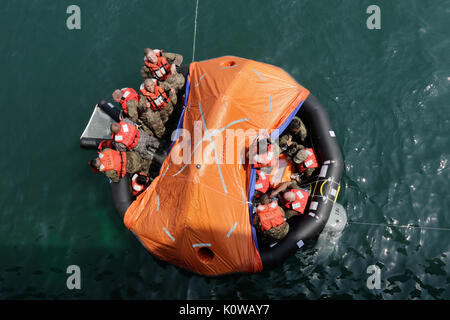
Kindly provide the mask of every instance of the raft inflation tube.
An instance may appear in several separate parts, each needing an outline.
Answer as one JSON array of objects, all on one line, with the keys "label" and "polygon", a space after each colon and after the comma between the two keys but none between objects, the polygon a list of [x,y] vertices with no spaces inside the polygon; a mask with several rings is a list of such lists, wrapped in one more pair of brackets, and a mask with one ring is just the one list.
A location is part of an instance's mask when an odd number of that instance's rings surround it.
[{"label": "raft inflation tube", "polygon": [[301,107],[297,115],[307,124],[312,141],[313,147],[316,153],[321,166],[319,174],[312,179],[309,207],[305,210],[305,214],[291,218],[289,232],[287,236],[270,248],[266,248],[260,251],[263,267],[267,270],[275,267],[282,263],[304,245],[306,241],[314,238],[319,235],[325,226],[330,216],[331,211],[339,193],[341,176],[343,171],[343,158],[327,113],[325,109],[316,97],[310,94]]}]

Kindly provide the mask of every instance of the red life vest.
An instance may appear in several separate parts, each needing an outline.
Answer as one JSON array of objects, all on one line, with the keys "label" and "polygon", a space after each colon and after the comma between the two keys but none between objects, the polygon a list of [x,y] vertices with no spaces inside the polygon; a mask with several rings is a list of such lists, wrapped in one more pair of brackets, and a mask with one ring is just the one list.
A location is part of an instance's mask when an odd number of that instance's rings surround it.
[{"label": "red life vest", "polygon": [[[253,164],[255,168],[267,167],[271,167],[275,165],[276,161],[275,156],[275,154],[273,150],[274,148],[272,144],[269,144],[267,150],[268,151],[264,154],[255,154],[254,158],[253,159],[254,164]],[[255,149],[256,151],[256,146]]]},{"label": "red life vest", "polygon": [[144,59],[144,63],[150,70],[151,76],[156,79],[160,81],[163,81],[167,79],[171,74],[171,65],[167,60],[162,54],[162,50],[158,51],[160,52],[155,53],[157,57],[157,63],[155,64],[151,62],[145,57]]},{"label": "red life vest", "polygon": [[113,134],[111,138],[116,142],[124,144],[128,150],[129,150],[135,147],[138,143],[140,135],[139,131],[136,126],[127,123],[123,121],[120,121],[119,126],[120,124],[120,130],[117,134]]},{"label": "red life vest", "polygon": [[277,201],[273,201],[267,205],[258,205],[257,209],[257,213],[261,224],[261,228],[263,231],[272,229],[273,228],[284,224],[285,222],[281,209],[278,205]]},{"label": "red life vest", "polygon": [[139,96],[137,92],[132,88],[124,88],[120,90],[122,91],[123,95],[119,103],[124,111],[125,114],[128,115],[127,108],[127,102],[131,100],[136,100],[134,101],[139,102]]},{"label": "red life vest", "polygon": [[150,103],[150,108],[155,111],[161,110],[165,108],[170,101],[170,99],[162,88],[155,83],[154,89],[154,93],[152,93],[146,90],[143,84],[141,84],[140,91],[146,98]]},{"label": "red life vest", "polygon": [[125,177],[126,171],[126,153],[110,149],[107,149],[99,153],[99,156],[101,165],[100,166],[99,171],[103,172],[112,170],[116,171],[121,178]]},{"label": "red life vest", "polygon": [[257,177],[258,177],[255,184],[255,190],[260,192],[262,193],[266,193],[268,190],[270,186],[270,175],[263,172],[259,170],[256,170]]},{"label": "red life vest", "polygon": [[112,144],[113,140],[104,140],[100,142],[98,148],[99,151],[103,151],[102,150],[107,148],[112,149],[114,148],[114,145]]},{"label": "red life vest", "polygon": [[318,168],[319,166],[316,156],[313,149],[311,148],[307,148],[309,149],[305,149],[307,156],[306,160],[302,163],[299,164],[299,170],[300,172],[304,172],[307,168]]},{"label": "red life vest", "polygon": [[292,189],[288,191],[290,191],[295,193],[296,197],[295,201],[287,203],[285,206],[286,208],[297,211],[301,214],[303,214],[305,210],[308,200],[309,196],[309,192],[299,189]]},{"label": "red life vest", "polygon": [[[131,180],[132,192],[135,197],[141,193],[145,190],[146,185],[142,185],[137,182],[137,177],[138,179],[139,175],[145,175],[141,173],[138,174],[136,173],[132,176]],[[146,184],[148,183],[150,177],[146,176],[147,180],[146,178],[147,183]]]}]

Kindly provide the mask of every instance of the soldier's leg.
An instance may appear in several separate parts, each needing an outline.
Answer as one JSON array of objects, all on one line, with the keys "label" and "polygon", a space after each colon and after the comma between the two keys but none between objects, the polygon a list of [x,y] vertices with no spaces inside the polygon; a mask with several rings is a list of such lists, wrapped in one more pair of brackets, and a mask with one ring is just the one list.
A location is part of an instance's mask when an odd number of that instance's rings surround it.
[{"label": "soldier's leg", "polygon": [[131,175],[140,171],[141,167],[141,163],[142,159],[137,152],[131,151],[126,153],[127,157],[127,161],[126,166],[127,173]]},{"label": "soldier's leg", "polygon": [[163,123],[165,123],[169,120],[170,116],[173,112],[174,109],[173,106],[172,102],[169,102],[164,109],[160,110],[161,120],[162,118]]},{"label": "soldier's leg", "polygon": [[315,170],[315,168],[307,168],[304,173],[305,178],[308,179],[311,177]]},{"label": "soldier's leg", "polygon": [[147,110],[143,115],[142,113],[142,118],[145,124],[152,129],[156,137],[161,138],[163,135],[165,131],[164,123],[162,121],[160,116],[159,111]]},{"label": "soldier's leg", "polygon": [[169,87],[174,88],[176,92],[177,91],[183,88],[183,87],[185,83],[185,79],[182,74],[177,73],[172,75],[165,81]]}]

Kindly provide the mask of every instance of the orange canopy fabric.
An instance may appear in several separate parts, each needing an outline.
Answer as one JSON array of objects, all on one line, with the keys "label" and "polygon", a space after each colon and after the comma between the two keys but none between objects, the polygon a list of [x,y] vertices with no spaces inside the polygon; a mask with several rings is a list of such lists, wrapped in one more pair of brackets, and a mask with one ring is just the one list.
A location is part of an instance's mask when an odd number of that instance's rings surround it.
[{"label": "orange canopy fabric", "polygon": [[[188,135],[179,135],[161,168],[160,172],[148,189],[133,202],[125,214],[124,223],[153,255],[169,262],[204,275],[217,275],[238,272],[254,273],[262,270],[261,258],[254,240],[249,209],[249,190],[251,165],[242,160],[248,150],[249,141],[227,135],[230,130],[248,137],[266,128],[269,133],[283,125],[294,111],[309,95],[309,91],[301,86],[290,76],[278,67],[246,59],[230,56],[217,58],[190,64],[188,80],[188,97],[182,120],[182,127]],[[184,161],[180,161],[180,155],[184,156]]]}]

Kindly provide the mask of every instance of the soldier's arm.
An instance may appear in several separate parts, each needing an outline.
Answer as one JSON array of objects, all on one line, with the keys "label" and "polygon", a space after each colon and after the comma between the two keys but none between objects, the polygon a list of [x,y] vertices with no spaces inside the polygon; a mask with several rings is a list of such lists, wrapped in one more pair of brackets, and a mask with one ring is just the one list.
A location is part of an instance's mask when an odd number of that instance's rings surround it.
[{"label": "soldier's arm", "polygon": [[134,122],[136,122],[138,118],[138,102],[135,101],[135,100],[131,100],[127,102],[127,110],[129,118]]},{"label": "soldier's arm", "polygon": [[143,109],[141,110],[145,110],[146,108],[147,101],[146,97],[145,97],[142,95],[140,95],[138,106],[138,108]]},{"label": "soldier's arm", "polygon": [[171,87],[169,83],[166,82],[168,81],[164,81],[159,84],[162,89],[167,92],[169,92],[169,91]]},{"label": "soldier's arm", "polygon": [[177,96],[175,91],[172,87],[169,92],[169,96],[170,100],[174,106],[177,104]]},{"label": "soldier's arm", "polygon": [[149,71],[148,67],[144,64],[141,69],[141,76],[144,80],[148,78],[149,78],[148,74],[150,70]]},{"label": "soldier's arm", "polygon": [[116,183],[120,181],[120,178],[115,170],[112,170],[104,172],[107,177],[110,178],[113,182],[117,182]]},{"label": "soldier's arm", "polygon": [[169,63],[174,64],[177,66],[180,66],[183,60],[183,56],[182,55],[173,53],[169,53],[163,52],[163,56],[167,59]]},{"label": "soldier's arm", "polygon": [[280,205],[279,207],[282,213],[283,218],[286,220],[286,214],[284,210]]},{"label": "soldier's arm", "polygon": [[127,150],[125,145],[121,143],[115,142],[113,142],[113,144],[116,150],[118,151],[125,152]]}]

